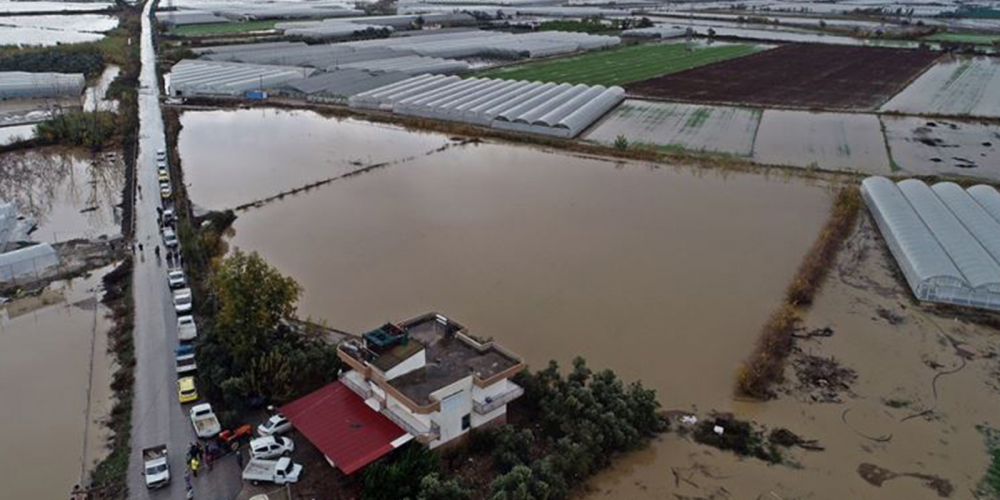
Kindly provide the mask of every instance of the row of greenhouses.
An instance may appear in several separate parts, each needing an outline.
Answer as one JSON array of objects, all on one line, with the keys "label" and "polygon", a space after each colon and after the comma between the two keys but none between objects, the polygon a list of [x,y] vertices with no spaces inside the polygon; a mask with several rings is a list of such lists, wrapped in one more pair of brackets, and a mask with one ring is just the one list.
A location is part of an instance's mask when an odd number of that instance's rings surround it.
[{"label": "row of greenhouses", "polygon": [[351,107],[390,110],[396,114],[476,124],[498,129],[569,138],[575,137],[624,99],[624,90],[619,87],[612,87],[475,78],[463,79],[453,76],[424,75],[355,95],[347,101]]},{"label": "row of greenhouses", "polygon": [[984,185],[974,186],[966,190],[951,182],[944,182],[929,186],[920,180],[910,179],[897,183],[882,177],[869,177],[862,182],[862,194],[889,248],[917,299],[927,301],[1000,310],[1000,195],[995,188]]}]

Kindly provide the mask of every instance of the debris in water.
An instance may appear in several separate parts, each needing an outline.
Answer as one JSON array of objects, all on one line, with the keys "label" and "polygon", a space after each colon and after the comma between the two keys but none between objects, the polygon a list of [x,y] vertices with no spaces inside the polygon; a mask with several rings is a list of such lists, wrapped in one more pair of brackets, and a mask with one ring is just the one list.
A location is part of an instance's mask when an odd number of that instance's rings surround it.
[{"label": "debris in water", "polygon": [[857,470],[858,474],[867,482],[873,486],[880,487],[887,481],[901,477],[909,477],[921,480],[925,486],[935,491],[939,497],[944,498],[950,497],[954,490],[953,485],[948,480],[932,475],[920,473],[897,473],[870,463],[861,463]]}]

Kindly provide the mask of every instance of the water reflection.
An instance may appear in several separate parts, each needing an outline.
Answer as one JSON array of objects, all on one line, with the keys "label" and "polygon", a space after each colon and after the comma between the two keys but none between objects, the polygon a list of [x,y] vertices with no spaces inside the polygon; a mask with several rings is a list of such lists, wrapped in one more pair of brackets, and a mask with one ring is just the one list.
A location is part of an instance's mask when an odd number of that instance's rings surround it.
[{"label": "water reflection", "polygon": [[124,167],[118,155],[91,156],[77,151],[53,148],[6,153],[0,156],[0,200],[13,202],[21,214],[33,218],[39,226],[32,237],[38,241],[56,242],[74,238],[89,238],[118,233],[121,217],[119,204],[124,183]]}]

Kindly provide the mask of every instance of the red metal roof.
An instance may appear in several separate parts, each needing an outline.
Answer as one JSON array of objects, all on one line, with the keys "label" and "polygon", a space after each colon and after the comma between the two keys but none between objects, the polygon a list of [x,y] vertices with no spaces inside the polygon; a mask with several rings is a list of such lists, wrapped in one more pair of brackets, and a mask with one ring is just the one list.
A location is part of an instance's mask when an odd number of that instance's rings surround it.
[{"label": "red metal roof", "polygon": [[280,408],[280,412],[287,417],[293,426],[335,464],[345,474],[351,474],[394,449],[393,443],[407,433],[383,415],[369,407],[360,397],[340,382],[334,382]]}]

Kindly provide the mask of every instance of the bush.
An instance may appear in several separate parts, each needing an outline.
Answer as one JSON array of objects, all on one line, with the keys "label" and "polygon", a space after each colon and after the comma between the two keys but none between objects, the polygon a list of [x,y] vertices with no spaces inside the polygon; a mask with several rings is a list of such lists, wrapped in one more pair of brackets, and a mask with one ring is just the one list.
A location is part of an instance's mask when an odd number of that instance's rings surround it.
[{"label": "bush", "polygon": [[88,147],[92,149],[100,149],[112,141],[118,129],[116,117],[114,113],[106,111],[73,111],[59,114],[49,121],[40,123],[35,126],[36,136],[42,141],[47,143]]},{"label": "bush", "polygon": [[518,465],[522,465],[529,462],[532,448],[535,440],[534,435],[530,429],[515,430],[512,426],[506,425],[496,434],[496,442],[493,451],[493,457],[496,464],[501,470],[506,472]]},{"label": "bush", "polygon": [[380,461],[365,468],[362,473],[362,497],[367,500],[397,500],[403,498],[415,498],[421,493],[423,478],[432,474],[438,473],[440,469],[439,457],[433,452],[416,443],[409,443],[394,459]]},{"label": "bush", "polygon": [[739,394],[760,399],[765,399],[771,396],[769,388],[771,384],[783,380],[784,361],[790,353],[793,346],[792,334],[798,323],[798,318],[794,306],[785,303],[781,308],[774,312],[762,328],[761,333],[754,351],[741,367],[737,380],[737,390]]},{"label": "bush", "polygon": [[442,481],[438,473],[432,473],[423,477],[420,483],[420,491],[416,500],[470,500],[472,496],[471,491],[465,488],[455,479]]},{"label": "bush", "polygon": [[103,70],[105,63],[104,57],[96,48],[82,52],[72,51],[59,47],[53,47],[38,51],[13,54],[0,58],[0,71],[50,72],[69,73],[82,73],[90,77],[98,74]]},{"label": "bush", "polygon": [[623,151],[627,150],[629,147],[629,142],[627,138],[623,134],[619,134],[614,141],[614,147],[616,150]]},{"label": "bush", "polygon": [[862,204],[859,188],[851,186],[840,190],[836,196],[830,216],[820,234],[807,254],[786,292],[786,301],[796,305],[807,305],[811,303],[834,262],[843,242],[852,231]]}]

